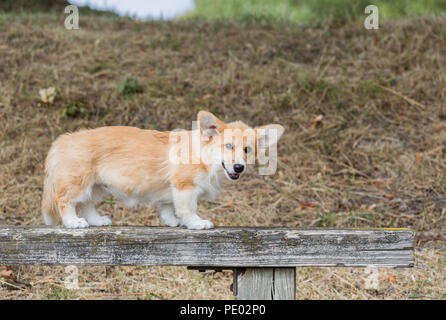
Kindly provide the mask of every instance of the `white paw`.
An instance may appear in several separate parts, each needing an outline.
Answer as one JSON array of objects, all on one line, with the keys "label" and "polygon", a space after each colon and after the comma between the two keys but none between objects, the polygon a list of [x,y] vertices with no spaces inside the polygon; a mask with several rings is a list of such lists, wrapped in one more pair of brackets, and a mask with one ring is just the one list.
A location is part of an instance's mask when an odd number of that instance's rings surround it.
[{"label": "white paw", "polygon": [[206,229],[210,229],[214,227],[212,222],[208,220],[200,219],[199,219],[183,224],[189,229],[199,230]]},{"label": "white paw", "polygon": [[112,220],[107,216],[102,216],[98,215],[90,218],[87,218],[89,225],[94,226],[108,226],[112,224]]},{"label": "white paw", "polygon": [[71,217],[69,218],[62,218],[64,226],[67,228],[85,228],[89,226],[88,222],[83,218]]},{"label": "white paw", "polygon": [[161,225],[166,226],[173,227],[177,227],[180,223],[178,219],[174,217],[168,216],[162,216],[160,217]]}]

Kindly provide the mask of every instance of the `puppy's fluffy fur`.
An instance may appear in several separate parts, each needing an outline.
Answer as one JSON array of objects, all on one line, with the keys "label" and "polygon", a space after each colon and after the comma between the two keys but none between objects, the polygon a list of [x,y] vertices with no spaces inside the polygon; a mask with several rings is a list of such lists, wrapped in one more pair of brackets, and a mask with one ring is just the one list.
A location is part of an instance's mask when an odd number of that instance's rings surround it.
[{"label": "puppy's fluffy fur", "polygon": [[[247,146],[243,134],[244,130],[252,129],[242,122],[225,123],[209,112],[202,111],[197,115],[200,126],[200,158],[198,163],[172,163],[169,159],[169,154],[172,148],[170,133],[121,126],[84,130],[60,136],[52,145],[45,162],[45,178],[42,205],[43,218],[46,224],[51,225],[56,224],[59,214],[65,227],[76,228],[111,225],[111,218],[98,214],[94,204],[101,201],[108,193],[132,207],[139,203],[147,204],[158,203],[162,225],[174,227],[181,225],[191,229],[205,229],[214,227],[211,222],[200,218],[197,214],[197,201],[201,198],[213,199],[219,191],[221,179],[237,180],[246,166],[246,151],[256,152],[256,146],[275,144],[285,129],[279,125],[270,125],[255,129],[257,143]],[[230,153],[235,159],[234,163],[225,162],[224,158],[208,163],[203,162],[201,156],[218,154],[215,150],[223,150],[220,154]],[[238,129],[233,144],[225,144],[222,139],[217,139],[225,129]],[[258,135],[259,129],[277,129],[275,139],[268,139],[268,132],[263,136]],[[236,149],[245,151],[240,154]],[[191,135],[191,130],[186,133]]]}]

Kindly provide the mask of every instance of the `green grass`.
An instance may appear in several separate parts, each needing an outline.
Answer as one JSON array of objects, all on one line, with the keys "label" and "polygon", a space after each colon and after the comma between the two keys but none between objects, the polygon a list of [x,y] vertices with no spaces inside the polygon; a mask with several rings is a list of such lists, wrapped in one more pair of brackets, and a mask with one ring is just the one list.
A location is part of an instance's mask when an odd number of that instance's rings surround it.
[{"label": "green grass", "polygon": [[[194,11],[185,14],[179,19],[231,20],[247,22],[266,21],[276,21],[303,23],[308,23],[328,21],[338,24],[342,24],[367,17],[364,11],[366,6],[372,4],[378,6],[381,19],[412,17],[423,15],[432,15],[446,12],[446,0],[324,0],[199,0],[195,0],[196,7]],[[0,12],[41,12],[54,11],[62,14],[65,6],[69,4],[67,0],[5,0],[0,3]],[[117,16],[113,13],[108,11],[100,11],[80,6],[81,15]]]},{"label": "green grass", "polygon": [[126,78],[123,82],[119,87],[119,91],[123,94],[121,95],[129,95],[143,92],[143,89],[141,85],[139,84],[137,79],[135,78],[129,77],[131,78]]},{"label": "green grass", "polygon": [[274,1],[260,0],[218,0],[214,1],[202,0],[196,0],[196,9],[192,12],[185,15],[184,18],[218,19],[252,20],[264,19],[269,20],[301,21],[307,19],[310,13],[305,6],[297,6],[288,0],[278,0]]},{"label": "green grass", "polygon": [[9,12],[10,11],[41,11],[61,9],[67,5],[69,5],[68,1],[62,0],[2,0],[0,3],[0,10]]},{"label": "green grass", "polygon": [[48,300],[65,300],[70,299],[72,298],[70,292],[66,289],[58,287],[52,287],[51,291],[50,291],[44,295],[44,298]]},{"label": "green grass", "polygon": [[[0,0],[0,13],[4,12],[15,13],[33,13],[31,14],[40,13],[45,13],[49,12],[61,14],[64,14],[64,10],[66,6],[71,4],[66,0]],[[118,15],[110,11],[101,11],[90,8],[86,6],[79,7],[80,15],[91,15],[109,17],[118,17]]]},{"label": "green grass", "polygon": [[194,11],[184,15],[182,18],[217,19],[232,19],[245,22],[262,20],[271,21],[288,21],[302,23],[322,21],[330,20],[336,23],[345,23],[349,21],[361,18],[365,18],[364,10],[366,6],[372,4],[377,6],[380,11],[380,18],[392,18],[411,17],[421,15],[431,15],[446,11],[446,0],[401,0],[397,1],[389,0],[315,0],[311,1],[301,0],[212,0],[195,0],[196,8]]},{"label": "green grass", "polygon": [[66,104],[62,109],[61,113],[62,117],[67,118],[65,117],[70,117],[72,118],[80,116],[84,116],[88,114],[88,110],[84,102],[82,101],[73,101],[71,102]]}]

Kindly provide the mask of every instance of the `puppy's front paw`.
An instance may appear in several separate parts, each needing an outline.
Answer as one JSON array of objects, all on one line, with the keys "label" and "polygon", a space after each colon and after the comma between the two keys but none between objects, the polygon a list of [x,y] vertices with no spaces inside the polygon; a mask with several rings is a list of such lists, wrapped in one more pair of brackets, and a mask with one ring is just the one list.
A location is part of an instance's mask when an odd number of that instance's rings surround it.
[{"label": "puppy's front paw", "polygon": [[189,229],[197,230],[208,229],[212,229],[214,226],[212,222],[208,220],[200,219],[196,219],[198,220],[194,220],[191,222],[186,223],[185,226]]},{"label": "puppy's front paw", "polygon": [[98,215],[93,217],[87,218],[89,225],[94,226],[108,226],[112,224],[112,220],[107,216],[102,216]]},{"label": "puppy's front paw", "polygon": [[166,216],[161,216],[160,219],[161,223],[163,226],[176,227],[181,223],[179,221],[176,217],[172,216],[168,216],[164,215]]},{"label": "puppy's front paw", "polygon": [[89,226],[88,222],[83,218],[79,218],[75,217],[76,218],[71,217],[69,218],[62,219],[63,223],[66,228],[85,228]]}]

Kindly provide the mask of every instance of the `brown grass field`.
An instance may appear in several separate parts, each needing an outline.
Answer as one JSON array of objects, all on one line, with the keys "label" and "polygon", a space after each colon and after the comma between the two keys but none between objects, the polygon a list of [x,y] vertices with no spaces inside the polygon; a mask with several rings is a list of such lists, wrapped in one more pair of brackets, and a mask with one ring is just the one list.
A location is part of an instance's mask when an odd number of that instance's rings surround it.
[{"label": "brown grass field", "polygon": [[[125,125],[157,130],[189,129],[199,110],[206,109],[226,120],[242,120],[253,126],[277,121],[287,127],[279,146],[278,170],[274,176],[259,176],[253,167],[238,184],[228,184],[216,201],[200,203],[200,216],[210,219],[218,226],[355,227],[408,227],[416,231],[416,266],[411,269],[379,269],[379,286],[367,287],[368,271],[362,268],[297,268],[297,299],[446,299],[446,32],[446,16],[381,22],[379,30],[365,30],[362,21],[339,27],[324,24],[308,26],[288,24],[183,21],[169,22],[138,22],[116,17],[81,16],[80,30],[69,31],[64,28],[64,14],[0,14],[0,225],[43,225],[40,210],[44,159],[52,141],[61,133],[107,125]],[[80,290],[67,290],[64,286],[64,267],[0,266],[0,299],[233,299],[229,286],[233,279],[230,272],[204,274],[178,267],[80,267]],[[110,198],[98,208],[112,217],[115,225],[159,225],[156,208],[129,209]],[[127,77],[137,79],[141,93],[124,94],[119,89]],[[39,101],[39,89],[55,87],[58,92],[52,105]]]}]

